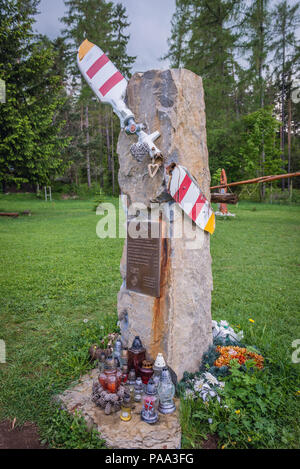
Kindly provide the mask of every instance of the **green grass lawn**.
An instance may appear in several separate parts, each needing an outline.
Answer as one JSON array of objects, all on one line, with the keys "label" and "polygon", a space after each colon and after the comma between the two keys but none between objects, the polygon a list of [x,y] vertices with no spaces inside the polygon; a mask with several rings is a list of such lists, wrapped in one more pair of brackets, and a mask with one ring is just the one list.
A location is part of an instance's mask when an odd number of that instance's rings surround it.
[{"label": "green grass lawn", "polygon": [[[96,225],[99,218],[93,210],[93,202],[89,200],[74,200],[45,202],[30,195],[0,195],[0,211],[19,211],[31,209],[32,217],[22,216],[17,219],[0,217],[1,257],[0,339],[5,340],[7,349],[7,363],[0,365],[0,419],[16,417],[19,424],[27,420],[37,422],[43,435],[55,446],[64,447],[64,436],[60,434],[54,441],[46,434],[65,431],[65,440],[70,440],[70,424],[57,418],[57,411],[51,400],[52,396],[89,368],[86,358],[87,347],[102,335],[115,329],[117,295],[121,282],[119,266],[123,243],[122,239],[100,240],[96,235]],[[237,215],[235,219],[217,220],[216,231],[211,240],[214,284],[212,311],[213,319],[225,319],[244,330],[247,342],[258,346],[273,366],[275,382],[282,388],[286,402],[286,430],[290,436],[287,440],[286,447],[299,447],[299,400],[295,392],[300,389],[299,376],[300,364],[292,364],[293,341],[300,338],[300,206],[269,205],[248,203],[240,203],[238,207],[231,208]],[[88,438],[82,447],[95,447],[93,441]]]}]

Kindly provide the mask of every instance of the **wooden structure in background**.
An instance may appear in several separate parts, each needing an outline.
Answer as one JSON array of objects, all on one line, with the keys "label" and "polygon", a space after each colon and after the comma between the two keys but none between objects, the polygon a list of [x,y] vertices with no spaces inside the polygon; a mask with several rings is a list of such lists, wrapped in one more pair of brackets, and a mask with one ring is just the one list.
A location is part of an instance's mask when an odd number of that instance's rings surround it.
[{"label": "wooden structure in background", "polygon": [[299,176],[300,176],[300,172],[293,172],[295,173],[290,173],[278,175],[263,176],[258,178],[230,183],[223,184],[215,186],[211,186],[210,189],[218,189],[228,187],[232,187],[241,185],[246,184],[262,183],[267,182],[273,182],[271,181]]}]

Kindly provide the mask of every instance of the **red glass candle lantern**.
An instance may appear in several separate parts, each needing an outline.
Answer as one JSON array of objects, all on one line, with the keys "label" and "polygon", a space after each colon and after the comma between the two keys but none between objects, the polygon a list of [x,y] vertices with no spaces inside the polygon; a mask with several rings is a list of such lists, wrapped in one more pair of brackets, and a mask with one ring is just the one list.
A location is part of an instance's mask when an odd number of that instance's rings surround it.
[{"label": "red glass candle lantern", "polygon": [[153,362],[147,360],[143,360],[142,364],[139,368],[140,375],[142,379],[143,384],[148,384],[149,379],[151,378],[154,372],[153,367]]},{"label": "red glass candle lantern", "polygon": [[143,400],[143,407],[141,413],[141,419],[145,422],[149,424],[155,424],[158,420],[158,414],[157,410],[159,401],[156,388],[152,379],[150,379],[147,385],[145,394]]},{"label": "red glass candle lantern", "polygon": [[118,382],[116,373],[112,373],[108,375],[107,380],[107,391],[111,393],[116,393],[118,388]]},{"label": "red glass candle lantern", "polygon": [[98,377],[99,382],[103,388],[104,389],[106,389],[106,380],[107,378],[105,373],[104,371],[99,374],[99,379]]},{"label": "red glass candle lantern", "polygon": [[132,346],[128,351],[128,368],[130,371],[133,367],[135,369],[136,375],[139,375],[139,368],[145,358],[146,351],[142,344],[141,340],[140,340],[139,336],[136,336],[132,344]]},{"label": "red glass candle lantern", "polygon": [[121,384],[122,374],[121,370],[117,370],[115,366],[114,365],[114,361],[113,357],[109,357],[106,361],[104,371],[101,372],[98,379],[100,383],[104,390],[106,390],[111,393],[115,393],[117,392],[120,385]]}]

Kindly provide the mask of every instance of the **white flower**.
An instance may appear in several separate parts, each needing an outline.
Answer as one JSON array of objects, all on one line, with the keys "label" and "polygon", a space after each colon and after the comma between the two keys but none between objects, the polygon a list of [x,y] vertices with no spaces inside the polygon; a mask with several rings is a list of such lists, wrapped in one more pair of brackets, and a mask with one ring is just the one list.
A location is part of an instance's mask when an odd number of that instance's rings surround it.
[{"label": "white flower", "polygon": [[223,320],[222,319],[219,323],[220,326],[227,328],[229,325],[227,321]]},{"label": "white flower", "polygon": [[205,390],[205,392],[211,391],[209,390],[211,389],[209,384],[206,382],[202,387],[203,390]]},{"label": "white flower", "polygon": [[218,381],[211,373],[207,372],[205,372],[204,375],[205,379],[211,384],[214,385],[218,385]]},{"label": "white flower", "polygon": [[197,380],[199,381],[195,381],[194,385],[194,389],[196,392],[200,392],[202,389],[204,382],[203,380]]},{"label": "white flower", "polygon": [[202,392],[201,395],[202,400],[205,402],[207,399],[208,393],[206,392]]},{"label": "white flower", "polygon": [[88,323],[89,320],[88,319],[84,319],[83,321],[84,323]]},{"label": "white flower", "polygon": [[190,398],[195,398],[195,396],[194,392],[190,389],[186,389],[185,393],[185,397]]},{"label": "white flower", "polygon": [[228,337],[234,342],[240,342],[243,338],[244,336],[243,331],[239,331],[237,334],[232,327],[230,327],[228,322],[224,320],[219,321],[221,322],[212,321],[212,329],[213,337],[214,339],[218,338],[225,339]]}]

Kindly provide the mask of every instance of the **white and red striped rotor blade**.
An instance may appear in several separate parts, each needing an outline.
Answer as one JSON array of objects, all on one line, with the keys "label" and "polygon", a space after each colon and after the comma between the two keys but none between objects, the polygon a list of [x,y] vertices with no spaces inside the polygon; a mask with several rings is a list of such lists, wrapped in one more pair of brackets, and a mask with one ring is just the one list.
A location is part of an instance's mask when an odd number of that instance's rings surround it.
[{"label": "white and red striped rotor blade", "polygon": [[182,209],[200,228],[213,234],[215,227],[215,216],[210,204],[202,192],[195,180],[183,166],[177,165],[172,169],[169,193]]},{"label": "white and red striped rotor blade", "polygon": [[82,74],[101,102],[110,102],[112,99],[117,100],[121,99],[125,94],[127,85],[127,81],[120,72],[100,48],[87,40],[85,40],[81,45],[78,51],[77,60],[78,66]]}]

